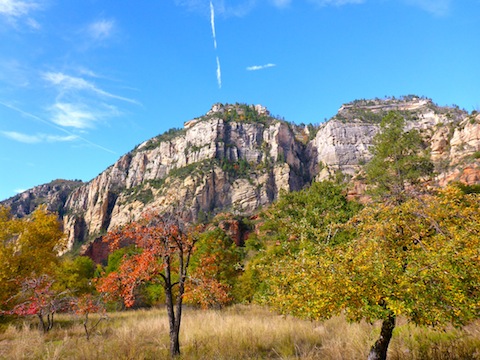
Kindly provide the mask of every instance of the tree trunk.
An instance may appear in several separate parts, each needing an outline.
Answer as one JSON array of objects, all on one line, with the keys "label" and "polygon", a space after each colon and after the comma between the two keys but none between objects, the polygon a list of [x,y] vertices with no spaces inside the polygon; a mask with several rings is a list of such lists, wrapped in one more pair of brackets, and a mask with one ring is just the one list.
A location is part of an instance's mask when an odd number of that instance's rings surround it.
[{"label": "tree trunk", "polygon": [[368,360],[386,360],[389,343],[392,337],[394,327],[395,327],[395,315],[390,315],[387,319],[383,320],[381,330],[380,336],[372,347],[369,354]]},{"label": "tree trunk", "polygon": [[172,285],[168,283],[166,287],[165,285],[166,305],[169,323],[170,352],[170,356],[173,358],[180,355],[179,333],[180,327],[179,329],[178,318],[179,314],[175,314],[175,309],[173,300]]},{"label": "tree trunk", "polygon": [[43,331],[43,333],[46,333],[47,331],[47,326],[44,320],[43,316],[41,312],[40,312],[37,314],[39,318],[39,330]]},{"label": "tree trunk", "polygon": [[176,310],[175,317],[173,325],[173,330],[170,331],[170,345],[172,357],[180,355],[180,351],[179,336],[181,322],[182,314],[182,306],[183,290],[181,289],[176,300]]},{"label": "tree trunk", "polygon": [[171,289],[166,291],[166,302],[167,312],[169,320],[169,327],[170,349],[170,356],[173,358],[180,355],[179,333],[179,329],[178,318],[179,314],[175,314],[175,312],[172,293]]},{"label": "tree trunk", "polygon": [[180,351],[179,334],[179,329],[175,328],[170,330],[170,354],[172,358],[174,358],[180,355]]}]

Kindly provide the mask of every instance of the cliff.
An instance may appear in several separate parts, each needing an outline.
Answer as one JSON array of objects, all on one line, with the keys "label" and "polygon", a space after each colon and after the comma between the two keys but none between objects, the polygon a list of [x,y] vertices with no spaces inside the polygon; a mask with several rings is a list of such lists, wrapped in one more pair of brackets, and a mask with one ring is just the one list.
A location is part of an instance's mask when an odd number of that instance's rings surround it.
[{"label": "cliff", "polygon": [[137,218],[145,211],[164,211],[174,204],[182,204],[186,209],[191,220],[211,215],[223,209],[237,213],[252,213],[261,206],[271,203],[278,195],[281,189],[289,191],[300,189],[311,181],[307,159],[307,146],[296,138],[291,124],[273,119],[264,108],[255,108],[241,105],[231,106],[216,106],[204,116],[185,123],[185,127],[150,139],[119,159],[116,163],[90,182],[71,193],[65,206],[67,210],[64,221],[71,245],[76,241],[85,241],[100,235],[111,228]]},{"label": "cliff", "polygon": [[[459,180],[472,184],[480,181],[478,162],[480,155],[480,115],[468,113],[457,108],[436,106],[431,100],[410,96],[401,99],[373,100],[360,100],[342,106],[336,116],[319,126],[299,126],[271,117],[267,109],[257,106],[215,104],[207,115],[185,122],[183,129],[175,129],[144,142],[88,183],[82,184],[74,183],[58,193],[59,201],[53,201],[56,195],[47,197],[37,196],[29,204],[15,205],[17,200],[9,199],[8,204],[19,214],[27,214],[39,203],[46,202],[62,215],[70,246],[89,243],[112,228],[139,217],[145,211],[164,211],[176,204],[182,204],[189,219],[207,218],[222,211],[248,215],[275,200],[282,189],[288,191],[298,190],[315,180],[322,180],[341,172],[353,178],[370,158],[369,149],[382,117],[390,110],[400,111],[407,120],[407,128],[418,128],[431,150],[432,158],[436,166],[438,185]],[[27,198],[31,196],[24,193],[16,197]],[[361,184],[354,187],[361,192]]]}]

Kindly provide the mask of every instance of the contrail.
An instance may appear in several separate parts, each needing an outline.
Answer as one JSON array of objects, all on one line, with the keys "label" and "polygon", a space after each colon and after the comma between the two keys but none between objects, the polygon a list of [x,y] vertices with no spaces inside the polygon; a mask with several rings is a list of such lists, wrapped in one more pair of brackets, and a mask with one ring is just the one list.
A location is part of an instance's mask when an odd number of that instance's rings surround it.
[{"label": "contrail", "polygon": [[48,121],[14,106],[0,101],[0,105],[4,106],[25,116],[34,119],[43,123],[49,126],[65,133],[70,136],[74,136],[79,139],[90,145],[98,148],[109,153],[116,154],[115,152],[111,150],[93,142],[83,137],[77,135],[61,127],[55,125]]},{"label": "contrail", "polygon": [[219,88],[221,88],[222,83],[221,78],[221,71],[219,58],[217,55],[216,59],[217,63],[217,70],[216,72],[217,76],[217,80]]},{"label": "contrail", "polygon": [[215,27],[215,18],[214,7],[212,1],[210,1],[210,8],[211,22],[211,26],[215,51],[217,48],[216,36]]},{"label": "contrail", "polygon": [[[210,0],[210,13],[211,27],[214,46],[215,52],[217,49],[216,33],[215,28],[215,14],[214,7],[212,1],[213,0]],[[216,71],[217,80],[219,89],[221,88],[221,83],[222,85],[221,78],[221,72],[220,61],[218,55],[216,55],[217,70]]]},{"label": "contrail", "polygon": [[269,63],[268,64],[262,65],[258,65],[250,66],[245,69],[248,71],[256,71],[266,69],[271,67],[275,67],[276,65],[277,64]]}]

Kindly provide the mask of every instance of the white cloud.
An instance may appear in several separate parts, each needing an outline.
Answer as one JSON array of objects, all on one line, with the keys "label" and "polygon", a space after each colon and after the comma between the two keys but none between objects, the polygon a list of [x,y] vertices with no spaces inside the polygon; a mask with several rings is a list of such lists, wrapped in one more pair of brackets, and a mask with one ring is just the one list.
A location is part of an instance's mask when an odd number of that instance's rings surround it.
[{"label": "white cloud", "polygon": [[[18,30],[23,30],[28,29],[39,30],[41,26],[30,14],[38,10],[42,7],[39,2],[35,1],[13,0],[0,0],[0,17],[5,17],[8,23]],[[19,27],[18,23],[23,24]]]},{"label": "white cloud", "polygon": [[436,16],[444,16],[448,14],[451,6],[452,0],[402,0],[407,4],[418,7]]},{"label": "white cloud", "polygon": [[28,68],[21,63],[17,59],[0,60],[0,81],[6,83],[10,86],[15,87],[26,87],[30,85]]},{"label": "white cloud", "polygon": [[77,139],[77,136],[73,135],[67,136],[47,135],[46,134],[43,138],[48,142],[67,142],[72,141]]},{"label": "white cloud", "polygon": [[[243,17],[252,11],[260,2],[260,0],[239,0],[234,2],[227,0],[175,0],[176,5],[184,7],[190,11],[193,11],[201,13],[205,13],[210,3],[215,6],[215,11],[225,17]],[[326,6],[341,6],[351,4],[362,4],[368,1],[366,0],[306,0],[309,2],[317,6],[323,7]],[[271,5],[278,8],[286,8],[293,4],[293,0],[267,0]],[[438,0],[441,2],[446,0]]]},{"label": "white cloud", "polygon": [[[68,134],[62,138],[67,139],[71,139],[75,138],[94,147],[98,148],[109,153],[116,154],[115,152],[111,150],[89,140],[83,137],[77,135],[63,127],[59,126],[48,120],[42,118],[29,112],[23,110],[17,107],[7,103],[0,101],[0,105],[19,113],[26,117],[42,123],[51,127],[66,134]],[[116,112],[116,108],[113,107],[113,109],[107,105],[107,110],[113,111],[114,109]],[[113,112],[109,115],[115,115],[119,112],[113,113]],[[55,138],[50,137],[50,141]],[[24,138],[28,140],[28,137]],[[34,138],[30,138],[31,141]]]},{"label": "white cloud", "polygon": [[60,72],[48,72],[43,74],[43,79],[50,83],[59,87],[61,91],[68,91],[83,90],[90,91],[98,95],[105,97],[119,100],[135,104],[140,104],[135,100],[131,99],[110,93],[99,88],[94,84],[82,78],[68,75],[64,74]]},{"label": "white cloud", "polygon": [[40,142],[39,138],[36,136],[29,135],[11,131],[1,131],[2,135],[13,140],[24,143],[29,143],[31,144]]},{"label": "white cloud", "polygon": [[[257,0],[241,0],[232,5],[232,1],[226,0],[213,0],[213,4],[215,5],[216,12],[226,17],[241,17],[246,15],[256,6],[259,1]],[[185,7],[190,11],[196,11],[194,12],[204,13],[208,8],[210,0],[175,0],[176,5]],[[276,0],[277,2],[282,0]]]},{"label": "white cloud", "polygon": [[52,106],[52,110],[54,114],[51,122],[64,127],[70,127],[80,129],[93,128],[95,123],[100,118],[96,114],[89,110],[84,107],[76,105],[69,103],[64,103],[58,102]]},{"label": "white cloud", "polygon": [[122,114],[115,106],[107,104],[94,104],[89,106],[85,103],[73,103],[57,101],[50,109],[52,116],[50,121],[55,124],[61,127],[67,127],[82,130],[95,128],[98,123],[104,121],[109,118],[119,116]]},{"label": "white cloud", "polygon": [[[214,48],[216,52],[217,49],[216,33],[215,28],[215,10],[212,1],[210,0],[209,4],[210,8],[210,18],[212,35],[214,43]],[[222,85],[220,61],[218,55],[216,57],[216,62],[217,66],[216,73],[217,81],[219,89],[220,89]]]},{"label": "white cloud", "polygon": [[43,79],[49,82],[54,85],[58,85],[65,89],[65,90],[74,89],[82,90],[85,89],[91,90],[95,90],[97,88],[93,84],[87,81],[82,78],[70,76],[59,72],[48,72],[43,74]]},{"label": "white cloud", "polygon": [[275,67],[276,65],[277,64],[269,63],[268,64],[262,65],[256,65],[250,66],[245,69],[248,71],[255,71],[262,70],[268,68]]},{"label": "white cloud", "polygon": [[115,20],[109,20],[103,19],[94,22],[88,25],[87,30],[88,35],[95,41],[102,41],[107,39],[111,37],[115,30]]},{"label": "white cloud", "polygon": [[93,71],[89,69],[84,67],[80,67],[79,69],[78,67],[78,72],[82,75],[83,75],[94,78],[101,78],[103,77],[99,75]]},{"label": "white cloud", "polygon": [[26,21],[26,23],[31,29],[35,30],[39,30],[41,29],[41,25],[36,20],[32,18],[28,18]]},{"label": "white cloud", "polygon": [[0,0],[0,14],[9,17],[17,18],[21,17],[26,16],[32,11],[39,7],[38,3],[32,1],[10,0]]},{"label": "white cloud", "polygon": [[13,131],[1,131],[2,135],[13,140],[24,143],[31,144],[46,142],[52,143],[55,142],[66,142],[76,140],[77,136],[73,135],[63,136],[43,134],[30,135]]}]

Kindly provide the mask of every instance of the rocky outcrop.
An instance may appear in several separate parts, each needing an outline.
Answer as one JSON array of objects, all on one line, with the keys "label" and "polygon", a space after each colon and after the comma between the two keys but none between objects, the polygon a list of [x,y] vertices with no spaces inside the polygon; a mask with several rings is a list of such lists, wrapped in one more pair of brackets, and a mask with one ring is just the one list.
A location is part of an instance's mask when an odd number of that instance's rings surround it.
[{"label": "rocky outcrop", "polygon": [[[87,184],[73,183],[63,191],[53,186],[45,192],[50,196],[40,195],[36,188],[18,196],[19,201],[10,199],[9,203],[20,215],[29,213],[38,204],[44,202],[63,216],[64,227],[68,235],[70,248],[75,242],[88,243],[115,227],[136,219],[147,211],[165,212],[178,205],[184,208],[186,218],[193,221],[225,211],[245,215],[253,214],[257,209],[274,201],[282,190],[291,191],[300,189],[314,180],[323,180],[341,172],[355,178],[349,196],[361,197],[365,185],[354,176],[371,157],[369,150],[382,118],[389,110],[399,111],[407,119],[407,130],[414,128],[419,130],[429,147],[438,174],[437,183],[441,185],[453,180],[477,184],[480,180],[480,115],[471,115],[457,108],[439,107],[426,98],[406,97],[401,99],[373,100],[361,100],[342,106],[336,116],[320,126],[297,126],[271,117],[265,107],[257,106],[215,104],[206,115],[186,122],[184,128],[173,130],[144,142]],[[97,239],[94,247],[87,251],[97,252],[103,258],[106,251]]]},{"label": "rocky outcrop", "polygon": [[360,120],[355,119],[348,123],[344,123],[336,119],[335,119],[321,126],[313,142],[313,146],[316,150],[316,159],[318,170],[317,180],[322,180],[331,176],[338,170],[346,174],[354,175],[358,169],[359,165],[363,164],[370,159],[369,147],[371,146],[371,141],[378,129],[378,124],[365,123]]},{"label": "rocky outcrop", "polygon": [[112,228],[138,218],[145,211],[165,212],[174,204],[182,204],[191,220],[196,220],[201,214],[213,214],[225,209],[236,213],[252,213],[261,206],[271,203],[278,195],[281,189],[289,191],[300,189],[311,181],[306,153],[307,145],[298,141],[290,124],[276,120],[268,116],[268,111],[263,107],[229,106],[216,105],[203,117],[187,122],[184,129],[166,133],[143,143],[89,183],[73,192],[66,203],[68,212],[64,219],[65,228],[68,234],[70,247],[76,241],[87,241],[98,236]]},{"label": "rocky outcrop", "polygon": [[31,213],[40,205],[45,204],[48,210],[59,213],[60,216],[63,216],[65,209],[65,204],[69,195],[71,194],[73,190],[81,186],[83,182],[79,181],[59,180],[55,180],[47,184],[37,186],[2,202],[1,204],[10,208],[13,214],[14,214],[18,217],[23,217]]}]

